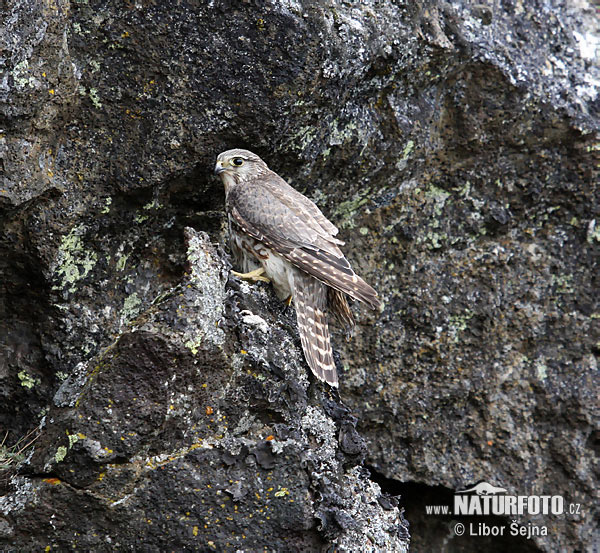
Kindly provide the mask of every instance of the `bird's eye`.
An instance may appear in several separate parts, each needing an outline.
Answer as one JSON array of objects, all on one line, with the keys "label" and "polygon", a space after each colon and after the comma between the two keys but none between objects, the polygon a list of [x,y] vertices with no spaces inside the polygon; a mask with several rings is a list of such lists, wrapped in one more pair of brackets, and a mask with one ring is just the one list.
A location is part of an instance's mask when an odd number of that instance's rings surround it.
[{"label": "bird's eye", "polygon": [[231,163],[235,166],[242,166],[244,162],[243,158],[239,157],[236,157],[232,159]]}]

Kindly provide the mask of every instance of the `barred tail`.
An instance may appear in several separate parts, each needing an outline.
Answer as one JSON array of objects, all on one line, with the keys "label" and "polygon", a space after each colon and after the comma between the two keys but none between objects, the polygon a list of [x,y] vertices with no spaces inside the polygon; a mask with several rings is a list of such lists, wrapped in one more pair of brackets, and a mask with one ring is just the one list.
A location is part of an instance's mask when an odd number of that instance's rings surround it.
[{"label": "barred tail", "polygon": [[332,386],[338,386],[337,373],[333,359],[329,330],[326,316],[327,300],[327,286],[320,281],[309,275],[297,271],[293,279],[294,287],[293,293],[299,331],[303,350],[308,364],[316,377]]},{"label": "barred tail", "polygon": [[354,317],[347,300],[346,294],[328,286],[328,301],[329,311],[334,314],[339,324],[345,328],[347,339],[350,339],[353,335],[356,324]]}]

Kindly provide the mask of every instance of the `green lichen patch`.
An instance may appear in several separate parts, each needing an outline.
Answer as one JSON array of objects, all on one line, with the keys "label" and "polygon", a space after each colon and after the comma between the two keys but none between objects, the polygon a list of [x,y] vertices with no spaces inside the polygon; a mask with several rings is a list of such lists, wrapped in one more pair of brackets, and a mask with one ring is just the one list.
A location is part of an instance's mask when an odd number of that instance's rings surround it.
[{"label": "green lichen patch", "polygon": [[126,267],[127,262],[129,258],[130,254],[124,253],[125,243],[122,243],[119,248],[115,256],[116,258],[116,263],[115,267],[117,271],[123,271]]},{"label": "green lichen patch", "polygon": [[196,355],[200,349],[203,340],[201,335],[197,335],[196,337],[192,338],[191,338],[184,343],[185,347],[189,349],[192,353],[192,354]]},{"label": "green lichen patch", "polygon": [[110,212],[110,207],[112,203],[112,199],[111,197],[107,197],[105,200],[104,206],[101,211],[102,214],[106,214]]},{"label": "green lichen patch", "polygon": [[28,389],[32,389],[36,385],[40,385],[40,380],[33,377],[28,373],[24,369],[17,374],[17,375],[22,386]]},{"label": "green lichen patch", "polygon": [[84,86],[78,86],[78,92],[81,96],[85,97],[89,97],[93,105],[98,109],[102,108],[102,104],[96,88],[89,88],[89,92]]},{"label": "green lichen patch", "polygon": [[412,140],[408,140],[403,151],[402,155],[402,159],[407,159],[410,155],[414,148],[414,141]]},{"label": "green lichen patch", "polygon": [[154,199],[153,201],[146,204],[142,207],[142,209],[147,210],[156,210],[164,208],[164,205],[160,203],[157,199]]},{"label": "green lichen patch", "polygon": [[131,320],[135,318],[140,312],[142,302],[136,291],[134,293],[125,298],[123,306],[121,313],[122,319],[126,322]]},{"label": "green lichen patch", "polygon": [[89,88],[89,96],[94,106],[99,109],[102,107],[102,103],[101,103],[99,98],[97,89],[93,88]]},{"label": "green lichen patch", "polygon": [[24,87],[34,88],[37,82],[37,81],[30,73],[30,69],[28,60],[23,60],[15,65],[11,73],[13,77],[15,85],[20,88],[26,88]]},{"label": "green lichen patch", "polygon": [[290,493],[288,489],[284,487],[279,487],[278,491],[274,493],[274,496],[277,497],[284,497],[289,495]]},{"label": "green lichen patch", "polygon": [[96,252],[86,249],[82,237],[85,230],[82,224],[73,228],[68,235],[63,237],[58,252],[58,257],[56,267],[54,271],[55,276],[60,280],[60,285],[52,287],[55,291],[61,289],[73,293],[77,288],[78,282],[86,277],[96,264],[97,260],[97,256]]},{"label": "green lichen patch", "polygon": [[448,239],[448,234],[441,232],[436,232],[432,231],[427,233],[423,236],[417,239],[417,243],[424,244],[427,248],[432,250],[436,249],[440,249]]},{"label": "green lichen patch", "polygon": [[339,226],[343,228],[355,228],[356,224],[354,221],[354,217],[359,208],[369,202],[369,196],[370,188],[367,188],[359,193],[355,194],[352,199],[341,202],[333,213],[334,217],[343,219]]},{"label": "green lichen patch", "polygon": [[439,188],[432,184],[430,184],[425,192],[425,196],[430,199],[434,202],[434,214],[438,216],[441,215],[444,206],[447,200],[452,194],[443,189]]},{"label": "green lichen patch", "polygon": [[74,444],[79,441],[80,437],[76,434],[70,434],[68,435],[69,443],[68,448],[71,449]]},{"label": "green lichen patch", "polygon": [[449,322],[449,332],[448,332],[451,337],[453,342],[457,343],[459,339],[459,334],[464,331],[467,327],[468,322],[474,315],[473,311],[466,309],[463,313],[451,316]]},{"label": "green lichen patch", "polygon": [[56,452],[54,457],[56,462],[59,463],[63,461],[67,455],[68,449],[66,446],[59,446]]},{"label": "green lichen patch", "polygon": [[407,161],[411,154],[414,148],[414,140],[408,140],[403,150],[402,154],[400,158],[396,163],[396,167],[400,172],[407,167]]}]

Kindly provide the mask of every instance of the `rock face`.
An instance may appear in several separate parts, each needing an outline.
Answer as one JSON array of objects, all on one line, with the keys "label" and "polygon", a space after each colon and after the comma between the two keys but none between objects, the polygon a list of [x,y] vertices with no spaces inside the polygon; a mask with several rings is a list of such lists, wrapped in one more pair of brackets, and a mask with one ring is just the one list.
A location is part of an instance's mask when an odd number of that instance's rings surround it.
[{"label": "rock face", "polygon": [[227,286],[227,268],[206,235],[187,229],[189,272],[179,287],[162,296],[86,366],[65,380],[57,393],[23,477],[14,477],[15,492],[0,499],[0,507],[7,516],[3,539],[27,550],[51,549],[184,551],[205,550],[262,550],[265,544],[274,551],[314,551],[333,543],[343,550],[361,550],[367,543],[376,550],[407,551],[407,531],[394,500],[385,497],[360,466],[367,446],[355,429],[356,419],[327,393],[309,388],[307,375],[288,327],[292,324],[287,315],[273,316],[281,310],[263,289],[252,295],[243,287]]},{"label": "rock face", "polygon": [[[517,517],[520,523],[548,527],[547,535],[506,539],[512,550],[584,550],[592,547],[596,525],[598,406],[600,202],[598,192],[599,65],[596,9],[584,2],[399,2],[285,1],[185,3],[41,2],[6,2],[2,8],[0,99],[0,422],[9,445],[40,423],[39,435],[19,472],[0,479],[0,545],[8,549],[161,550],[345,550],[404,551],[409,540],[401,510],[369,477],[403,498],[415,550],[480,551],[484,541],[452,535],[452,519],[425,515],[422,497],[436,501],[484,480],[515,495],[562,495],[566,504],[580,504],[579,513]],[[224,244],[223,191],[211,172],[216,153],[235,146],[254,150],[288,181],[314,199],[340,228],[352,266],[381,292],[382,313],[361,313],[354,341],[336,340],[342,371],[340,397],[308,379],[297,338],[293,311],[285,312],[267,286],[250,287],[228,276],[227,253],[211,244]]]}]

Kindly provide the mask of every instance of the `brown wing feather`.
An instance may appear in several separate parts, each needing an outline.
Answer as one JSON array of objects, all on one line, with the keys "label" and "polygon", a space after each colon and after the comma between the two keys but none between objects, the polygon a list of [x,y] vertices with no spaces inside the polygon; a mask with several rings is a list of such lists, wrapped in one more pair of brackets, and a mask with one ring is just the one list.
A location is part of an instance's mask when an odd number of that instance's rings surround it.
[{"label": "brown wing feather", "polygon": [[[248,182],[231,190],[227,199],[228,205],[236,208],[245,221],[252,223],[255,228],[274,238],[288,240],[292,246],[304,246],[325,251],[336,257],[342,258],[343,254],[338,246],[343,243],[335,238],[321,226],[317,220],[292,197],[284,190],[278,190],[274,193],[275,184],[272,179],[265,179],[261,177]],[[301,196],[297,191],[296,195]]]},{"label": "brown wing feather", "polygon": [[343,292],[356,299],[363,302],[373,309],[379,309],[380,303],[376,291],[361,278],[353,272],[349,272],[325,261],[317,256],[310,252],[303,249],[295,249],[281,254],[288,259],[296,266],[303,270],[337,290]]},{"label": "brown wing feather", "polygon": [[[261,178],[261,185],[265,187],[280,201],[299,214],[308,215],[308,219],[312,219],[330,238],[338,234],[339,229],[325,217],[317,205],[308,198],[296,190],[277,174],[271,171],[269,174]],[[340,245],[345,243],[338,239],[333,239],[333,242]]]},{"label": "brown wing feather", "polygon": [[375,290],[355,274],[336,244],[329,242],[308,225],[305,220],[297,215],[275,197],[271,192],[256,184],[252,186],[250,184],[237,187],[229,194],[228,202],[233,221],[243,231],[283,256],[299,268],[332,287],[365,303],[375,310],[380,304]]},{"label": "brown wing feather", "polygon": [[340,325],[345,327],[347,338],[350,338],[353,334],[356,323],[353,315],[348,303],[346,294],[330,287],[328,287],[328,306],[332,314],[333,313]]}]

